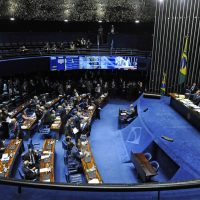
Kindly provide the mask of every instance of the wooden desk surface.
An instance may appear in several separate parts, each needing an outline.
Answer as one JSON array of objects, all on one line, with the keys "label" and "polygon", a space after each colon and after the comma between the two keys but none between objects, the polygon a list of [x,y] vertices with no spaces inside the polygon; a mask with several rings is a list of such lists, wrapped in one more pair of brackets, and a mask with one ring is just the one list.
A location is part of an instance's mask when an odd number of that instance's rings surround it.
[{"label": "wooden desk surface", "polygon": [[47,106],[48,110],[49,109],[52,107],[62,99],[64,98],[62,97],[58,97],[54,99],[53,99],[50,104],[50,105]]},{"label": "wooden desk surface", "polygon": [[[54,169],[54,165],[55,159],[54,161],[55,153],[55,140],[53,139],[46,139],[44,142],[43,148],[42,155],[48,155],[47,151],[48,152],[52,153],[51,154],[49,161],[50,162],[45,162],[45,159],[41,159],[40,164],[40,171],[43,168],[49,168],[50,166],[51,170],[50,172],[41,172],[40,175],[40,181],[45,181],[47,175],[48,177],[49,175],[50,182],[55,182]],[[46,152],[47,154],[44,153]]]},{"label": "wooden desk surface", "polygon": [[16,108],[12,111],[11,110],[12,115],[11,113],[11,118],[14,118],[15,117],[21,112],[29,105],[29,101],[27,102],[26,102],[22,104]]},{"label": "wooden desk surface", "polygon": [[21,126],[21,129],[24,130],[30,130],[35,123],[36,123],[37,119],[35,118],[30,118],[32,119],[28,119],[23,122]]},{"label": "wooden desk surface", "polygon": [[79,139],[80,148],[83,152],[83,149],[90,153],[90,158],[91,158],[90,162],[86,162],[84,158],[81,159],[81,162],[83,167],[84,173],[88,182],[91,180],[88,174],[87,170],[88,170],[94,167],[96,168],[95,175],[96,179],[98,179],[99,183],[102,183],[103,182],[101,176],[95,163],[94,157],[93,157],[90,146],[89,141],[88,142],[86,146],[84,147],[81,143]]},{"label": "wooden desk surface", "polygon": [[4,168],[4,167],[8,169],[7,170],[5,173],[4,177],[9,177],[11,175],[12,167],[13,166],[18,153],[19,153],[19,151],[22,145],[22,140],[20,139],[16,140],[18,139],[12,139],[6,148],[4,152],[4,154],[8,154],[8,155],[12,154],[12,157],[10,157],[9,161],[5,163],[4,162],[0,160],[0,171],[2,172]]},{"label": "wooden desk surface", "polygon": [[176,98],[178,94],[176,93],[169,93],[169,97],[170,96],[175,99],[176,99]]},{"label": "wooden desk surface", "polygon": [[154,169],[150,163],[146,158],[144,154],[145,153],[133,153],[132,156],[132,160],[135,167],[138,173],[144,182],[147,178],[148,179],[153,176],[157,175],[156,171]]}]

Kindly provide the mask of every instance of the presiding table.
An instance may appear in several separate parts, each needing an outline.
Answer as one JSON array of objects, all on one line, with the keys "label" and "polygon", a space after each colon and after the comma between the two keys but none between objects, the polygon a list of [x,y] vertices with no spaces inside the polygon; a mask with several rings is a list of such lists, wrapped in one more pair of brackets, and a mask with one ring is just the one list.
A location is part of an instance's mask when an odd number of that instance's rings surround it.
[{"label": "presiding table", "polygon": [[40,181],[43,182],[51,182],[51,183],[55,182],[54,168],[55,160],[55,140],[53,139],[46,139],[44,142],[44,143],[41,156],[40,165]]},{"label": "presiding table", "polygon": [[190,100],[186,98],[185,99],[185,95],[181,95],[176,93],[169,93],[169,94],[171,98],[170,102],[170,106],[172,107],[179,113],[189,122],[196,128],[199,130],[200,130],[200,107],[196,105]]},{"label": "presiding table", "polygon": [[21,146],[22,148],[23,143],[21,139],[12,139],[6,148],[3,155],[1,160],[0,161],[0,177],[7,177],[5,178],[11,177],[12,173],[12,170],[18,155],[20,152]]},{"label": "presiding table", "polygon": [[156,175],[157,175],[157,173],[150,163],[146,158],[144,154],[145,153],[132,153],[131,158],[136,170],[138,175],[144,183],[145,182],[146,182],[150,180],[150,178]]}]

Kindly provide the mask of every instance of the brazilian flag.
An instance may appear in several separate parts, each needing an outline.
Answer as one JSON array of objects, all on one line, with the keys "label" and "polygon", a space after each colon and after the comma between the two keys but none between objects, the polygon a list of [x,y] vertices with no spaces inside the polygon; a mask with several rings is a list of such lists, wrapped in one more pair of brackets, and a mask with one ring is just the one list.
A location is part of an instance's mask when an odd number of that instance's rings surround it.
[{"label": "brazilian flag", "polygon": [[189,39],[188,35],[186,38],[185,36],[185,41],[184,50],[181,57],[181,65],[179,74],[179,78],[178,82],[179,84],[183,84],[186,80],[187,72],[188,56],[187,57],[188,47],[188,37]]},{"label": "brazilian flag", "polygon": [[166,73],[163,73],[163,77],[161,87],[161,94],[164,95],[166,91]]}]

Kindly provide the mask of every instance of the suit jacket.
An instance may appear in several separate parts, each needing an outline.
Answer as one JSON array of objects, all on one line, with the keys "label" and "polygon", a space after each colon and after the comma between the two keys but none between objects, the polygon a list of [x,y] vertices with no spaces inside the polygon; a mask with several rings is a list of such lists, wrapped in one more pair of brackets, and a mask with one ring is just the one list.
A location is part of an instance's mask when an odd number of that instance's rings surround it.
[{"label": "suit jacket", "polygon": [[39,163],[39,157],[34,151],[30,152],[32,153],[28,152],[23,156],[23,160],[27,160],[32,163],[30,166],[31,167],[37,167]]},{"label": "suit jacket", "polygon": [[38,176],[38,175],[35,171],[31,170],[28,166],[23,166],[23,168],[22,169],[25,175],[25,179],[30,180],[36,179]]},{"label": "suit jacket", "polygon": [[200,100],[200,94],[194,94],[193,98],[193,102],[196,104],[199,104]]},{"label": "suit jacket", "polygon": [[196,86],[192,86],[190,89],[191,94],[194,94],[198,89],[198,87]]}]

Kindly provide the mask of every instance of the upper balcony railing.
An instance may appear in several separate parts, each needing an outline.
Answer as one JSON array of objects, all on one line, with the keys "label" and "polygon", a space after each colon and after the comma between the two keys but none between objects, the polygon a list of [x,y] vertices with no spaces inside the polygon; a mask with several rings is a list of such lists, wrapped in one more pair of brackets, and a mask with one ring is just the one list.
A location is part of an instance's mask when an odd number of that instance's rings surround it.
[{"label": "upper balcony railing", "polygon": [[125,56],[134,56],[151,57],[151,51],[142,51],[134,49],[126,48],[113,48],[106,45],[101,46],[95,45],[93,45],[89,48],[79,48],[71,49],[68,47],[52,49],[53,48],[45,49],[43,46],[39,45],[31,45],[27,46],[24,48],[20,47],[17,45],[0,45],[0,59],[20,58],[23,57],[32,57],[56,55],[97,55],[102,56],[106,55]]}]

